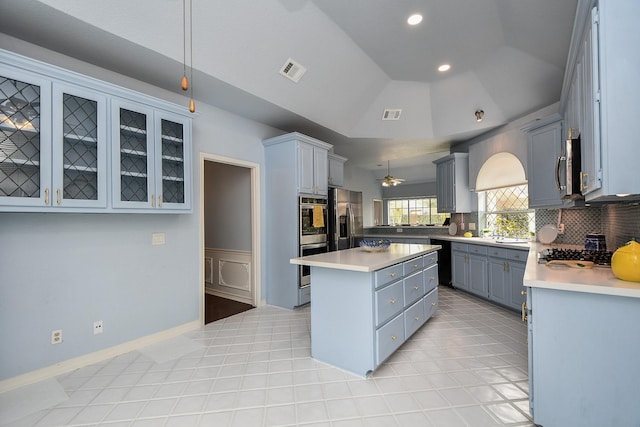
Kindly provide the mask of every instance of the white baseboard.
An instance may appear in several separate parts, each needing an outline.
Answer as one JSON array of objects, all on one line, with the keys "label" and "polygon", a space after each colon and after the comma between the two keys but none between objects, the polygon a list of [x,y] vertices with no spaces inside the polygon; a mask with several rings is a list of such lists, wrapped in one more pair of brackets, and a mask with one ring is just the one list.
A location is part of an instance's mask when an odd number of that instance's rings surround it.
[{"label": "white baseboard", "polygon": [[159,342],[199,328],[202,326],[200,319],[177,327],[162,331],[95,352],[84,355],[57,363],[53,365],[0,381],[0,393],[8,391],[66,373],[85,366],[103,361]]}]

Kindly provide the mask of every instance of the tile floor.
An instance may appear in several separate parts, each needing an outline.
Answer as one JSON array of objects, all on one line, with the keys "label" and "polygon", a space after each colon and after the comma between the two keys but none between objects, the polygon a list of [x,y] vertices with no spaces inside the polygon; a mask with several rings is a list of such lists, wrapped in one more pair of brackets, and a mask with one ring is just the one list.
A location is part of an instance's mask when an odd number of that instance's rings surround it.
[{"label": "tile floor", "polygon": [[178,359],[159,364],[137,351],[57,377],[70,399],[14,422],[11,426],[240,426],[443,426],[533,426],[528,413],[526,328],[517,314],[494,306],[458,291],[440,287],[440,308],[435,316],[369,378],[363,379],[310,358],[310,307],[292,311],[269,307],[261,307],[207,325],[183,336],[203,345],[202,349]]}]

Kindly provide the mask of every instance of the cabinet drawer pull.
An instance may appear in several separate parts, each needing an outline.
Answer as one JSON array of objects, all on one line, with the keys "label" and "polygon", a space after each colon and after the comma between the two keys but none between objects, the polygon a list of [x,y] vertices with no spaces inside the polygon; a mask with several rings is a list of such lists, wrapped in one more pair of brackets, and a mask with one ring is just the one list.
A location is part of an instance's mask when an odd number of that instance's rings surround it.
[{"label": "cabinet drawer pull", "polygon": [[161,209],[162,205],[162,195],[159,195],[158,198],[158,207],[160,207]]},{"label": "cabinet drawer pull", "polygon": [[151,207],[155,207],[155,195],[152,195],[151,198]]},{"label": "cabinet drawer pull", "polygon": [[419,290],[419,286],[415,285],[417,286],[414,286],[414,290],[417,290],[415,291]]},{"label": "cabinet drawer pull", "polygon": [[396,299],[391,299],[390,302],[391,304],[395,304],[396,303]]},{"label": "cabinet drawer pull", "polygon": [[392,340],[397,340],[397,336],[393,335],[391,337]]},{"label": "cabinet drawer pull", "polygon": [[419,265],[415,264],[413,266],[414,269],[418,268],[418,266]]},{"label": "cabinet drawer pull", "polygon": [[49,203],[49,189],[47,188],[46,187],[44,191],[45,193],[45,198],[44,202],[47,206]]},{"label": "cabinet drawer pull", "polygon": [[56,194],[57,200],[56,198],[57,204],[58,205],[62,204],[61,203],[61,190],[59,189],[56,190]]},{"label": "cabinet drawer pull", "polygon": [[417,315],[414,319],[417,321],[421,320],[420,319],[419,315],[418,317]]},{"label": "cabinet drawer pull", "polygon": [[395,272],[391,272],[393,273],[390,273],[390,277],[395,277],[396,273]]},{"label": "cabinet drawer pull", "polygon": [[436,303],[434,302],[431,303],[432,306],[436,306]]},{"label": "cabinet drawer pull", "polygon": [[527,295],[527,291],[525,290],[521,290],[521,295]]}]

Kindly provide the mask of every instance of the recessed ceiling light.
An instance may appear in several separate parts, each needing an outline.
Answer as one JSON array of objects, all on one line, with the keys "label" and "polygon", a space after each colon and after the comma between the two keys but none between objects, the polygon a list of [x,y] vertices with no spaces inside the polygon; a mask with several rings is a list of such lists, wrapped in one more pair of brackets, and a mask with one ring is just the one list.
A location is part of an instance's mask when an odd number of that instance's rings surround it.
[{"label": "recessed ceiling light", "polygon": [[408,24],[413,26],[418,24],[423,21],[423,16],[419,14],[412,14],[407,20]]},{"label": "recessed ceiling light", "polygon": [[442,72],[446,72],[447,71],[451,68],[450,64],[443,64],[438,67],[438,71]]}]

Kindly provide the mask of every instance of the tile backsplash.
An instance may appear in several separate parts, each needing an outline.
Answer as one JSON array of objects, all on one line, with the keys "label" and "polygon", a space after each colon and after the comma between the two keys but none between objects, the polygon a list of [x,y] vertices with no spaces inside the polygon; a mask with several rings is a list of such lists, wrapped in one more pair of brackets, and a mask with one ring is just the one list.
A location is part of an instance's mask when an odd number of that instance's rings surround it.
[{"label": "tile backsplash", "polygon": [[[634,237],[640,241],[640,205],[636,203],[629,204],[611,204],[581,208],[561,209],[561,223],[565,224],[565,233],[558,236],[554,244],[563,244],[584,245],[586,234],[596,233],[605,235],[608,250],[613,251]],[[557,225],[559,209],[537,209],[536,214],[536,233],[546,224]]]}]

